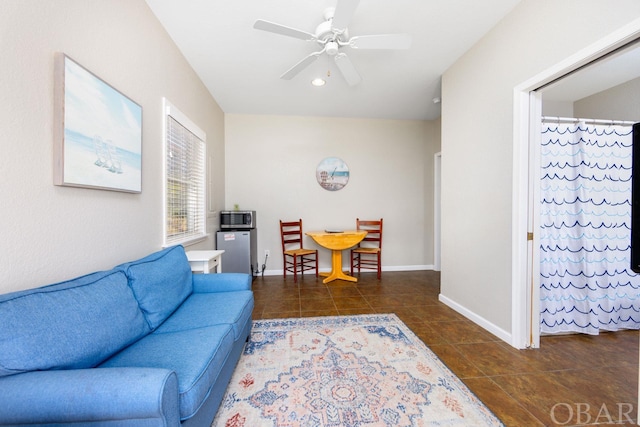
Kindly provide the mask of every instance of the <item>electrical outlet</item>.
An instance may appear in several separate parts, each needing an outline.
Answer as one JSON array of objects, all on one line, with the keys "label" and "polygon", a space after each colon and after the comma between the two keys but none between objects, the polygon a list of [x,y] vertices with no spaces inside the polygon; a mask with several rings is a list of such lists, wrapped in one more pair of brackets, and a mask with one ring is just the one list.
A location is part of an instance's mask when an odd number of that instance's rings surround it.
[{"label": "electrical outlet", "polygon": [[266,250],[264,251],[265,257],[269,257],[270,255],[270,251],[268,250]]}]

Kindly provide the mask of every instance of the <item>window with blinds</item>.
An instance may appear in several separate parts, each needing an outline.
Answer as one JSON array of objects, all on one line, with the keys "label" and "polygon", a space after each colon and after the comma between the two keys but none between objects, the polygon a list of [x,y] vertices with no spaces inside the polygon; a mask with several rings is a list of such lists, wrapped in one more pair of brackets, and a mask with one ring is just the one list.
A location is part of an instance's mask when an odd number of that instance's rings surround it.
[{"label": "window with blinds", "polygon": [[206,155],[205,134],[165,99],[165,177],[165,246],[184,243],[205,238],[206,234],[205,189],[205,161]]}]

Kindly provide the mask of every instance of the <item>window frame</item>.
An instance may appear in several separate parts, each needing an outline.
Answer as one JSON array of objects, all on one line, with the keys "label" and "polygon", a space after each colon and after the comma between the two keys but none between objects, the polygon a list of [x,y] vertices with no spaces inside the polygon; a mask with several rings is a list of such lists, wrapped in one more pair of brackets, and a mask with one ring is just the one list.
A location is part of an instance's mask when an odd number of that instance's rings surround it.
[{"label": "window frame", "polygon": [[[207,238],[207,168],[206,133],[168,100],[163,97],[163,215],[163,246],[188,245],[202,241]],[[196,161],[200,162],[199,168],[202,173],[193,184],[199,186],[194,210],[188,212],[187,217],[191,215],[196,226],[192,231],[188,229],[183,233],[169,235],[169,198],[168,191],[171,178],[168,171],[169,139],[169,117],[197,138],[196,142],[201,146],[195,150],[199,152]]]}]

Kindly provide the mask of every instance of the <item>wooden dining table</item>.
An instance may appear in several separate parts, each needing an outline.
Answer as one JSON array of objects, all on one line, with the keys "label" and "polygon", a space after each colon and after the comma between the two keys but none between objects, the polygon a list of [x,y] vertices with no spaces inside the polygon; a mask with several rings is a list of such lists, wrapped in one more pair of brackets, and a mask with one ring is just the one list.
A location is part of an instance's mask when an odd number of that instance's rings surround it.
[{"label": "wooden dining table", "polygon": [[345,273],[342,269],[342,251],[350,248],[356,245],[363,240],[367,233],[366,231],[350,230],[345,231],[313,231],[305,233],[321,246],[331,250],[332,252],[332,268],[330,273],[319,273],[323,276],[327,276],[323,281],[325,284],[338,279],[354,282],[358,282],[356,278]]}]

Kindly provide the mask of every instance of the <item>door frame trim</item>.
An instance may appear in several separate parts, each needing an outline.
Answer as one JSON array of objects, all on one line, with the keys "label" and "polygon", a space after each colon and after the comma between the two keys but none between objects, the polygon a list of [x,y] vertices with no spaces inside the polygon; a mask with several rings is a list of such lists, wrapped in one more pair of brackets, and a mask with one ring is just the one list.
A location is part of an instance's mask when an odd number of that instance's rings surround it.
[{"label": "door frame trim", "polygon": [[536,119],[536,112],[541,110],[540,105],[532,107],[530,101],[534,92],[544,86],[577,70],[627,44],[640,38],[640,19],[637,19],[537,75],[514,87],[513,126],[513,176],[512,199],[512,324],[511,345],[520,349],[539,346],[539,326],[537,338],[530,332],[537,327],[532,321],[539,315],[533,312],[533,302],[539,300],[539,277],[529,277],[532,273],[528,267],[532,258],[533,244],[528,244],[527,233],[536,229],[529,229],[530,208],[535,201],[529,189],[533,178],[529,173],[531,159],[532,139],[532,121]]},{"label": "door frame trim", "polygon": [[441,270],[441,165],[442,157],[441,152],[434,153],[434,232],[433,236],[434,250],[434,257],[433,268],[436,272]]}]

